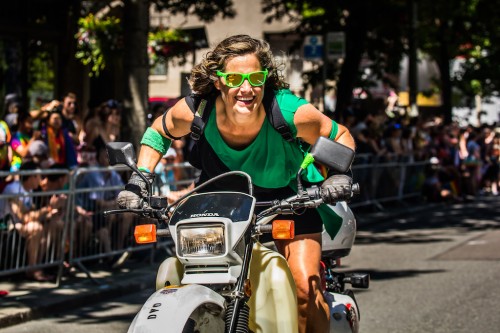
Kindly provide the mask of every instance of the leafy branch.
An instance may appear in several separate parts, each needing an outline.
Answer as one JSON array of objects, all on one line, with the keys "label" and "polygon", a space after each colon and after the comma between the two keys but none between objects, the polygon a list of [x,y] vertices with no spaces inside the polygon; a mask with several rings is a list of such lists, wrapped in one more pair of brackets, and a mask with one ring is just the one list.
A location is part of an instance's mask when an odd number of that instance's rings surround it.
[{"label": "leafy branch", "polygon": [[78,23],[79,29],[75,36],[77,40],[77,50],[75,57],[80,60],[82,64],[91,66],[89,76],[99,76],[100,72],[106,67],[106,59],[110,53],[118,51],[123,48],[120,19],[115,17],[108,17],[101,19],[91,13],[86,16],[79,19]]}]

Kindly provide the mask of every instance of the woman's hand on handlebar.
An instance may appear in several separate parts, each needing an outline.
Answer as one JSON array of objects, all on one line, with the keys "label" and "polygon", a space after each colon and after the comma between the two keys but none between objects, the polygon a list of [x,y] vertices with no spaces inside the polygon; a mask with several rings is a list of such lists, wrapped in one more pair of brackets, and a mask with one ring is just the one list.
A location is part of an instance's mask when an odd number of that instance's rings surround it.
[{"label": "woman's hand on handlebar", "polygon": [[[138,174],[134,172],[131,176],[128,183],[125,185],[125,189],[121,191],[118,195],[116,202],[120,208],[132,209],[136,209],[141,208],[144,201],[143,199],[149,195],[148,190],[147,191],[148,186],[142,178]],[[154,179],[154,174],[149,173],[141,171],[142,173],[149,182],[152,183]]]},{"label": "woman's hand on handlebar", "polygon": [[353,195],[359,193],[358,184],[352,185],[352,178],[347,175],[341,174],[338,175],[334,175],[325,180],[321,186],[320,193],[321,197],[325,203],[330,204],[341,201],[345,201],[349,202]]}]

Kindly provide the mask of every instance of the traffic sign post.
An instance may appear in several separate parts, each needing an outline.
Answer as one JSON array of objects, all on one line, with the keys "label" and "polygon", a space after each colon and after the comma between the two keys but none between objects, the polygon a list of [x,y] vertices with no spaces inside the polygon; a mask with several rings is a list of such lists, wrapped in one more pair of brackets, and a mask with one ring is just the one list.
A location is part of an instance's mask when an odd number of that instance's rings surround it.
[{"label": "traffic sign post", "polygon": [[345,36],[344,32],[328,32],[326,36],[326,52],[328,60],[334,60],[345,57]]},{"label": "traffic sign post", "polygon": [[310,35],[305,37],[304,42],[303,51],[305,60],[323,60],[324,49],[323,40],[323,36],[319,35]]}]

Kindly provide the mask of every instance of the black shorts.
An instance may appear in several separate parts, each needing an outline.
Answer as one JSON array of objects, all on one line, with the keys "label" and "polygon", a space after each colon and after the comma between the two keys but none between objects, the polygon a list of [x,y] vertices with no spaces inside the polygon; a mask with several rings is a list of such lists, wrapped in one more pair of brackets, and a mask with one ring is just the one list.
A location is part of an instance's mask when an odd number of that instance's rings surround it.
[{"label": "black shorts", "polygon": [[[317,233],[321,233],[323,229],[322,219],[316,209],[305,209],[300,215],[296,214],[290,215],[278,215],[275,220],[283,219],[286,220],[293,220],[295,225],[295,235],[299,235]],[[290,188],[286,187],[284,188],[260,190],[256,188],[254,194],[258,201],[267,201],[279,199],[285,199],[297,194]],[[257,213],[268,208],[266,207],[256,207]]]},{"label": "black shorts", "polygon": [[[274,219],[283,219],[294,220],[295,224],[295,235],[309,234],[314,233],[321,233],[323,229],[322,219],[316,209],[308,209],[299,215],[295,214],[291,215],[279,215]],[[236,191],[246,193],[248,193],[248,183],[246,178],[237,175],[223,178],[218,181],[207,186],[200,192],[221,191]],[[268,201],[284,199],[288,198],[297,194],[289,186],[285,187],[273,189],[265,188],[253,185],[254,195],[258,201]],[[208,179],[203,173],[195,185],[199,185]],[[269,207],[259,207],[255,208],[257,213]],[[307,182],[303,182],[304,188],[313,185]]]}]

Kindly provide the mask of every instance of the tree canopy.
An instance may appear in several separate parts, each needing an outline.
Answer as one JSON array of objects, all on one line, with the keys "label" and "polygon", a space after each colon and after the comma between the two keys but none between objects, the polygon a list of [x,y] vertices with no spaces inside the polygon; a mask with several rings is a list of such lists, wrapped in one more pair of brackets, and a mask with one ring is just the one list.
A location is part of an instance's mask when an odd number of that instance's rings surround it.
[{"label": "tree canopy", "polygon": [[[415,41],[418,49],[427,54],[438,63],[441,75],[436,82],[442,97],[442,110],[446,120],[451,122],[452,91],[458,92],[469,100],[476,94],[484,98],[498,94],[500,71],[498,66],[500,29],[499,20],[499,0],[425,0],[417,1],[417,28],[414,37],[410,32],[410,18],[409,6],[412,1],[394,0],[368,1],[356,0],[339,0],[326,2],[319,0],[263,0],[263,11],[268,14],[268,20],[288,18],[298,23],[297,28],[302,35],[332,31],[344,31],[346,38],[346,54],[343,64],[329,72],[329,78],[338,81],[337,109],[345,108],[350,103],[354,86],[370,85],[369,81],[364,80],[363,73],[359,71],[362,57],[370,59],[370,73],[378,80],[388,73],[398,73],[400,61],[404,55],[408,54],[411,37]],[[449,63],[457,63],[452,73]]]}]

